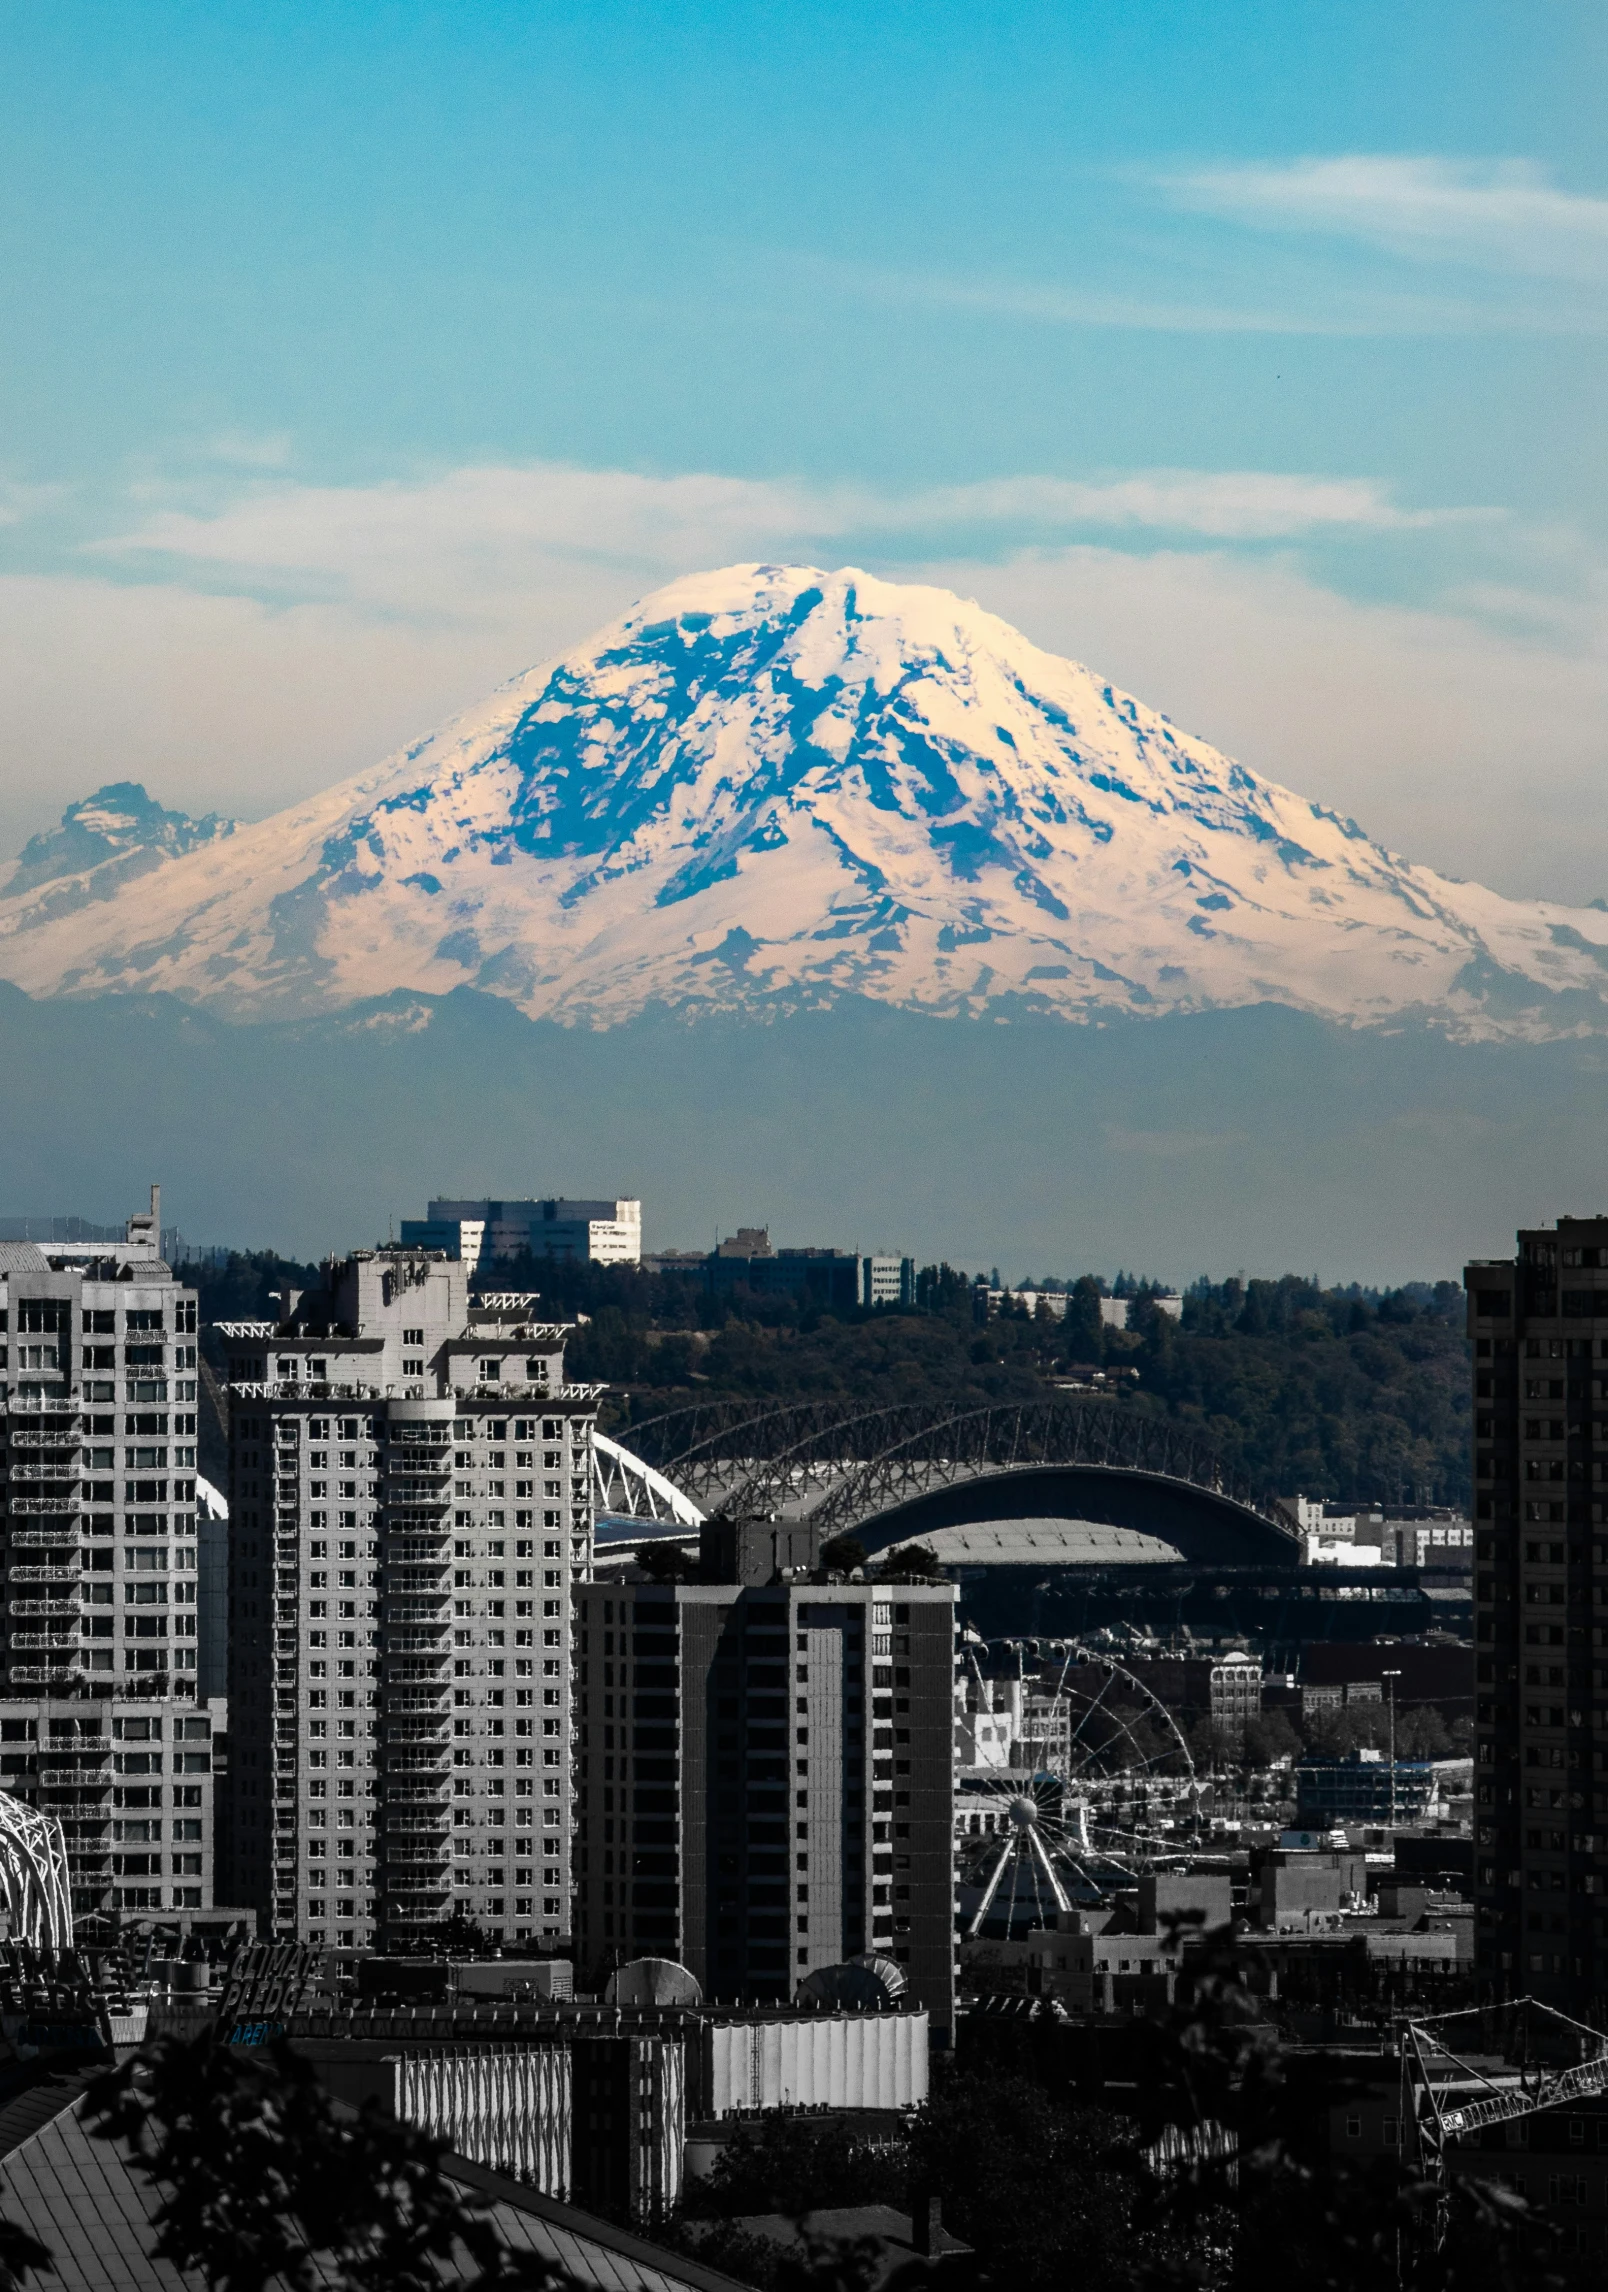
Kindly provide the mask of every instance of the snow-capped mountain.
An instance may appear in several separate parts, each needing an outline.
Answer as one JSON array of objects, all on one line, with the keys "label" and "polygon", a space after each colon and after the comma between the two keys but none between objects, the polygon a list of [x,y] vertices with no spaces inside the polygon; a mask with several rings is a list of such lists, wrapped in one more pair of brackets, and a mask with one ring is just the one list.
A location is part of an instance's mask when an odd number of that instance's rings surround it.
[{"label": "snow-capped mountain", "polygon": [[134,880],[100,887],[93,869],[38,882],[24,868],[0,902],[0,975],[35,995],[168,991],[245,1017],[327,1010],[403,988],[438,994],[466,984],[509,998],[531,1015],[606,1026],[651,1005],[798,1008],[852,994],[923,1012],[1004,1015],[1034,1007],[1081,1020],[1275,1003],[1366,1026],[1418,1015],[1465,1036],[1535,1038],[1608,1031],[1608,913],[1510,901],[1392,856],[1349,821],[1242,768],[1079,665],[1042,652],[998,618],[939,589],[888,584],[856,571],[745,565],[673,582],[586,643],[523,675],[432,737],[312,801],[150,862]]}]

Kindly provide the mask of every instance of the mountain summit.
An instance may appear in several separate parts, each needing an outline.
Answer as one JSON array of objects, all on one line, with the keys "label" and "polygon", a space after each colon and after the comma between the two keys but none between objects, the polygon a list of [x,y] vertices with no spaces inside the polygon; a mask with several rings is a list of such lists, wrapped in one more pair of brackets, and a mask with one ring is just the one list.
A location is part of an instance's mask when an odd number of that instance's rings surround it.
[{"label": "mountain summit", "polygon": [[21,872],[0,902],[0,974],[34,995],[169,991],[243,1017],[329,1010],[404,988],[438,994],[466,984],[511,999],[529,1014],[604,1027],[655,1005],[797,1010],[853,995],[935,1014],[1008,1015],[1033,1008],[1080,1020],[1280,1003],[1357,1026],[1421,1016],[1460,1036],[1537,1038],[1608,1031],[1608,914],[1510,901],[1395,858],[1346,819],[1242,768],[1081,666],[1041,651],[1000,619],[945,591],[799,567],[742,565],[669,584],[586,643],[525,674],[429,739],[308,803],[150,863],[136,879],[104,887]]}]

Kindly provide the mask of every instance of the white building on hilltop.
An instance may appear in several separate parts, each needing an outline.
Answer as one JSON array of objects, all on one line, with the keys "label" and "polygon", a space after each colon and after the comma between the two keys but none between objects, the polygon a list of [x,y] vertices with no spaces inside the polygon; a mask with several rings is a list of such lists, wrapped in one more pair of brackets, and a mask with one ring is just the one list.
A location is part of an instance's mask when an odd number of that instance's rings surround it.
[{"label": "white building on hilltop", "polygon": [[472,1275],[481,1262],[519,1257],[524,1252],[561,1261],[637,1265],[641,1258],[641,1203],[639,1199],[432,1199],[425,1220],[402,1220],[402,1242],[411,1247],[440,1249],[466,1265]]}]

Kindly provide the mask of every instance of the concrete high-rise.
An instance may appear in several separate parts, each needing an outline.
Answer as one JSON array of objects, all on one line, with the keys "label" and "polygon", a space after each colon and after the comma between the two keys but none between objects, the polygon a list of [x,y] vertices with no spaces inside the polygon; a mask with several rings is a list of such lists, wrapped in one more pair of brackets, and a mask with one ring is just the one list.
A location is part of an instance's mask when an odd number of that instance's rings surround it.
[{"label": "concrete high-rise", "polygon": [[931,2016],[935,2043],[948,2043],[953,2027],[952,1733],[954,1588],[946,1583],[851,1583],[804,1566],[778,1568],[756,1548],[772,1542],[770,1530],[742,1536],[722,1567],[706,1530],[705,1568],[732,1580],[667,1585],[588,1583],[577,1591],[579,1683],[577,1953],[584,1974],[641,1954],[680,1958],[713,1997],[789,1998],[806,1973],[870,1951],[896,1961]]},{"label": "concrete high-rise", "polygon": [[221,1700],[197,1711],[196,1298],[161,1258],[159,1195],[153,1187],[150,1210],[128,1221],[123,1240],[0,1244],[0,1544],[6,1580],[0,1667],[0,1782],[63,1820],[76,1915],[212,1907],[212,1737],[227,1726]]},{"label": "concrete high-rise", "polygon": [[1608,1531],[1608,1258],[1608,1218],[1559,1219],[1555,1227],[1522,1230],[1513,1259],[1472,1262],[1465,1271],[1473,1365],[1476,1683],[1475,1838],[1476,1962],[1481,1976],[1501,1992],[1530,1993],[1575,2012],[1608,1995]]},{"label": "concrete high-rise", "polygon": [[562,1326],[534,1321],[527,1296],[468,1297],[464,1264],[409,1247],[390,1247],[328,1263],[320,1290],[282,1297],[279,1322],[220,1325],[229,1358],[235,1886],[275,1935],[353,1946],[402,1943],[456,1914],[504,1939],[554,1947],[571,1930],[571,1595],[591,1564],[591,1433],[598,1389],[564,1384]]}]

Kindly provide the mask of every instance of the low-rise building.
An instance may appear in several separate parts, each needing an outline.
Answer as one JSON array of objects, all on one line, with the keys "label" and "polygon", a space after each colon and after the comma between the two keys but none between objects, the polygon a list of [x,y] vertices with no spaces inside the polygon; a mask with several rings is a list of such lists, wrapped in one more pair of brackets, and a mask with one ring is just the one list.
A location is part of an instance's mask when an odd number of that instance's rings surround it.
[{"label": "low-rise building", "polygon": [[785,1295],[836,1311],[914,1305],[916,1297],[915,1259],[886,1252],[861,1253],[830,1247],[771,1247],[768,1229],[740,1228],[737,1235],[719,1244],[704,1261],[705,1285],[716,1295],[741,1287],[757,1295]]},{"label": "low-rise building", "polygon": [[1407,1822],[1424,1816],[1435,1794],[1436,1780],[1433,1761],[1397,1761],[1393,1764],[1377,1751],[1361,1749],[1344,1759],[1303,1758],[1292,1768],[1297,1797],[1297,1819],[1319,1825],[1362,1823],[1384,1819]]},{"label": "low-rise building", "polygon": [[638,1265],[641,1257],[641,1203],[635,1198],[556,1198],[514,1200],[437,1198],[429,1202],[424,1220],[402,1220],[401,1239],[406,1246],[444,1251],[449,1258],[463,1262],[472,1275],[482,1261],[516,1258],[525,1253],[561,1261]]}]

